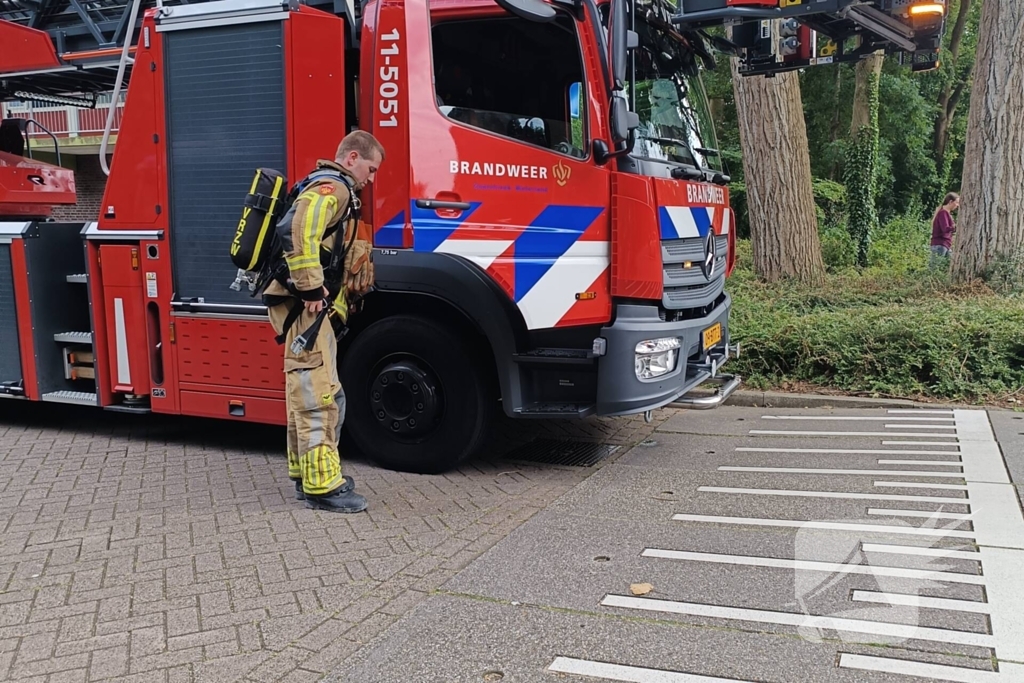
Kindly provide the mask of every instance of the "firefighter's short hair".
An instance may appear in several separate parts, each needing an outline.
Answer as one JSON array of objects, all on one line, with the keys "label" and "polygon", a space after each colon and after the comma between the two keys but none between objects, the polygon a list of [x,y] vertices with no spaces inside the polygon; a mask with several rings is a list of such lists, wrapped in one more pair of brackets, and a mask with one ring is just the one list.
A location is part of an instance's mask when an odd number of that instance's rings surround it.
[{"label": "firefighter's short hair", "polygon": [[356,151],[360,156],[366,159],[370,159],[374,150],[379,154],[381,161],[385,159],[385,152],[383,147],[379,141],[371,134],[365,131],[357,130],[346,135],[340,143],[337,150],[336,159],[342,159],[352,151]]}]

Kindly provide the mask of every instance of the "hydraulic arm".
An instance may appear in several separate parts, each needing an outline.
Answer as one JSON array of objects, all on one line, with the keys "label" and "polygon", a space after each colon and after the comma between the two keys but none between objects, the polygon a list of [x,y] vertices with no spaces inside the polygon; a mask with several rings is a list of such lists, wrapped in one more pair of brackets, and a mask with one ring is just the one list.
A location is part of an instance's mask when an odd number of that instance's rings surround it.
[{"label": "hydraulic arm", "polygon": [[[946,11],[946,0],[680,0],[679,9],[666,11],[666,19],[683,31],[697,31],[718,49],[740,57],[740,73],[744,75],[772,74],[820,64],[859,60],[874,52],[899,53],[902,60],[918,72],[937,68]],[[728,37],[709,35],[704,29],[721,24],[730,29]]]}]

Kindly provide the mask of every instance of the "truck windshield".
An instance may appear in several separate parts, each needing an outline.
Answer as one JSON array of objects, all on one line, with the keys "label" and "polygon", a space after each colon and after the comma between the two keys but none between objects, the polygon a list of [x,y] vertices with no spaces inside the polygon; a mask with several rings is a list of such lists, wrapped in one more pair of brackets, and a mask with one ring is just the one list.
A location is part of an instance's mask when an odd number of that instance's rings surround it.
[{"label": "truck windshield", "polygon": [[635,29],[639,35],[639,47],[632,52],[629,77],[632,110],[638,114],[640,125],[635,132],[636,140],[632,156],[686,164],[722,171],[719,156],[701,150],[714,150],[718,147],[706,92],[695,64],[696,57],[678,34],[647,22],[637,15]]}]

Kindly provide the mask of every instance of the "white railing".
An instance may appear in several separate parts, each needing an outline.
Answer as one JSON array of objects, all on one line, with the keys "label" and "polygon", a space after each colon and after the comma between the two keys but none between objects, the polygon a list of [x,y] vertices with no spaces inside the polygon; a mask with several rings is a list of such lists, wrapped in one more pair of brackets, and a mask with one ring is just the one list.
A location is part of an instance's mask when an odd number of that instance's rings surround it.
[{"label": "white railing", "polygon": [[[0,114],[5,118],[31,118],[58,137],[70,138],[102,135],[110,107],[109,103],[98,104],[95,110],[70,106],[41,106],[28,102],[0,104]],[[112,132],[116,132],[119,128],[124,108],[123,97],[115,112]],[[28,130],[29,138],[49,138],[46,134],[31,125]]]}]

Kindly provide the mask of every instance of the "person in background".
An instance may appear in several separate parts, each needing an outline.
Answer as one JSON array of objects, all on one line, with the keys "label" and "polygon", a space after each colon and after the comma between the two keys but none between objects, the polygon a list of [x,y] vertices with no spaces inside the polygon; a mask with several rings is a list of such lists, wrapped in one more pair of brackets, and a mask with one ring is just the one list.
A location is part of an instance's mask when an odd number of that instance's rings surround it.
[{"label": "person in background", "polygon": [[930,245],[932,256],[931,260],[934,265],[938,257],[948,257],[951,251],[952,237],[957,228],[950,212],[958,209],[960,204],[960,198],[957,193],[951,192],[944,197],[942,205],[938,207],[933,217],[932,226],[932,233]]}]

